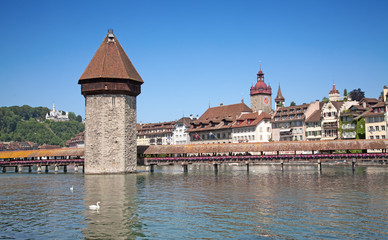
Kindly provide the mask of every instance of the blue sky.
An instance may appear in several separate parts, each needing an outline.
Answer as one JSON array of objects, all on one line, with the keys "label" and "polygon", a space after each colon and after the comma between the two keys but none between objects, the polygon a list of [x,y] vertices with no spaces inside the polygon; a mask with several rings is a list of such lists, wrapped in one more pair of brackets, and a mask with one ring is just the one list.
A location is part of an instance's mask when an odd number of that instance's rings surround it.
[{"label": "blue sky", "polygon": [[327,0],[323,1],[259,1],[167,1],[22,1],[0,1],[0,82],[1,86],[0,106],[26,105],[51,107],[54,102],[60,110],[76,112],[84,117],[84,100],[77,82],[107,33],[111,28],[144,81],[142,92],[138,97],[138,120],[144,123],[176,120],[183,116],[203,114],[208,107],[238,103],[242,100],[250,107],[249,89],[256,81],[260,61],[266,82],[271,84],[274,100],[279,83],[287,106],[292,100],[298,104],[306,103],[327,97],[333,83],[342,94],[344,89],[351,90],[361,88],[367,97],[378,97],[384,86],[388,84],[388,1]]}]

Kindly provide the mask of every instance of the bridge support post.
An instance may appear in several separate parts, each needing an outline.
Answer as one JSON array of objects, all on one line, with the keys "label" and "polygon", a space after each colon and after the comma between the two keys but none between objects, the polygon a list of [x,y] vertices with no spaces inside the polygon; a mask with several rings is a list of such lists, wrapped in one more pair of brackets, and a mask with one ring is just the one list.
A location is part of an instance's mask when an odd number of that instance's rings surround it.
[{"label": "bridge support post", "polygon": [[188,164],[184,163],[182,166],[183,168],[183,170],[186,174],[188,171]]},{"label": "bridge support post", "polygon": [[78,165],[75,165],[74,168],[74,172],[77,173],[78,171]]},{"label": "bridge support post", "polygon": [[64,171],[63,169],[64,173],[67,173],[67,165],[64,165]]},{"label": "bridge support post", "polygon": [[49,172],[49,165],[45,165],[45,171],[46,173]]},{"label": "bridge support post", "polygon": [[28,166],[28,172],[31,173],[32,171],[32,166],[30,166],[32,165]]},{"label": "bridge support post", "polygon": [[154,164],[151,164],[150,167],[150,172],[154,172]]},{"label": "bridge support post", "polygon": [[213,163],[215,173],[216,172],[218,172],[218,163]]},{"label": "bridge support post", "polygon": [[18,166],[15,166],[15,173],[19,172],[18,171]]},{"label": "bridge support post", "polygon": [[322,171],[322,165],[320,160],[318,158],[318,170],[321,171]]},{"label": "bridge support post", "polygon": [[2,168],[2,172],[5,173],[6,173],[6,167],[4,165]]},{"label": "bridge support post", "polygon": [[249,172],[249,166],[250,168],[249,164],[249,163],[250,162],[246,161],[247,172]]},{"label": "bridge support post", "polygon": [[280,163],[281,167],[282,172],[284,169],[284,161],[282,159]]},{"label": "bridge support post", "polygon": [[352,171],[354,172],[355,171],[356,161],[353,157],[352,162]]}]

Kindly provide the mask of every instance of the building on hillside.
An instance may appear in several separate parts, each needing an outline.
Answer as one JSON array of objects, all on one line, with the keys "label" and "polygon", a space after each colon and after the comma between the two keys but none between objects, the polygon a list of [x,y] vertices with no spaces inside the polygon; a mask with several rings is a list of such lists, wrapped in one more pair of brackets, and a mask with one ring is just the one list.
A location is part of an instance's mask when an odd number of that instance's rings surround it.
[{"label": "building on hillside", "polygon": [[190,142],[190,137],[188,133],[186,131],[190,128],[191,124],[192,121],[196,120],[198,120],[191,115],[189,116],[191,117],[183,117],[177,121],[176,122],[173,129],[173,143],[174,145],[189,144]]},{"label": "building on hillside", "polygon": [[365,134],[366,139],[386,139],[387,137],[387,124],[385,118],[386,114],[386,110],[384,102],[379,102],[373,106],[365,113],[361,116],[365,117]]},{"label": "building on hillside", "polygon": [[321,140],[322,136],[321,116],[321,110],[319,109],[320,110],[316,110],[306,119],[305,123],[306,127],[306,140],[310,141],[314,141]]},{"label": "building on hillside", "polygon": [[322,108],[321,115],[322,123],[321,121],[322,127],[322,136],[321,140],[333,140],[338,139],[339,117],[340,109],[343,104],[343,102],[334,101],[330,101],[326,103],[325,103]]},{"label": "building on hillside", "polygon": [[352,105],[351,107],[345,110],[340,112],[339,133],[340,131],[339,138],[342,139],[365,139],[365,122],[364,117],[360,116],[367,111],[367,109],[359,105]]},{"label": "building on hillside", "polygon": [[26,150],[34,150],[38,149],[38,144],[33,142],[0,142],[0,151],[9,151]]},{"label": "building on hillside", "polygon": [[69,148],[84,148],[85,144],[85,133],[84,131],[79,133],[76,136],[71,139],[67,141],[66,142],[66,146]]},{"label": "building on hillside", "polygon": [[261,113],[262,111],[264,112],[271,113],[272,111],[272,102],[271,98],[272,92],[271,86],[269,84],[267,85],[264,81],[264,74],[261,69],[260,69],[257,75],[257,81],[255,85],[250,87],[250,92],[251,108],[253,112],[257,112]]},{"label": "building on hillside", "polygon": [[137,124],[137,146],[141,145],[145,146],[152,145],[169,145],[173,144],[173,130],[175,125],[175,121],[170,121],[172,122],[154,123],[150,123],[144,124],[140,122],[140,124]]},{"label": "building on hillside", "polygon": [[364,108],[369,108],[378,103],[378,100],[375,98],[364,98],[360,100],[359,105],[363,107]]},{"label": "building on hillside", "polygon": [[272,136],[274,141],[288,141],[305,140],[304,126],[305,124],[305,113],[310,104],[303,104],[301,105],[292,106],[286,107],[281,107],[277,108],[271,120],[272,124]]},{"label": "building on hillside", "polygon": [[243,113],[251,113],[252,111],[249,107],[242,102],[237,104],[227,105],[220,104],[220,106],[209,108],[207,110],[198,120],[192,122],[189,130],[187,130],[190,136],[190,142],[194,144],[226,143],[232,143],[232,126],[234,121]]},{"label": "building on hillside", "polygon": [[270,119],[271,121],[271,115],[263,111],[260,115],[257,111],[253,113],[242,113],[236,120],[232,125],[232,143],[249,142],[267,142],[271,140],[272,131],[271,124]]},{"label": "building on hillside", "polygon": [[40,150],[45,149],[57,149],[62,147],[59,145],[52,145],[45,144],[38,146],[39,151]]},{"label": "building on hillside", "polygon": [[55,105],[54,103],[53,106],[53,107],[50,113],[46,113],[46,120],[59,121],[69,121],[68,113],[67,111],[64,115],[62,112],[63,111],[56,110]]}]

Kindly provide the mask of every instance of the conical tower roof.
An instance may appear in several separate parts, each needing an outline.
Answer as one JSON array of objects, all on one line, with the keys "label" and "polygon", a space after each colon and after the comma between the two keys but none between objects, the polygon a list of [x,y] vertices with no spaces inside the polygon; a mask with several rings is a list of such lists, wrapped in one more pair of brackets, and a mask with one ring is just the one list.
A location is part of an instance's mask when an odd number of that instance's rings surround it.
[{"label": "conical tower roof", "polygon": [[280,87],[280,86],[279,84],[277,95],[275,99],[276,102],[281,101],[285,102],[283,101],[285,100],[284,97],[282,95]]},{"label": "conical tower roof", "polygon": [[86,69],[81,76],[79,80],[79,85],[86,80],[93,79],[114,79],[131,80],[137,82],[141,84],[144,82],[138,73],[118,41],[111,30],[110,30],[90,62]]}]

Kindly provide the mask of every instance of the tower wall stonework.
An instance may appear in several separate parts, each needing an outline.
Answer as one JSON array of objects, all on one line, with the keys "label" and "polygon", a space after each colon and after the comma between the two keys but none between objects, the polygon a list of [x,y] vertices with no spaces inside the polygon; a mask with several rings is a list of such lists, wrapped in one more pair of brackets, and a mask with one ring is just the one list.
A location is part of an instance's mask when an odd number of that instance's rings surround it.
[{"label": "tower wall stonework", "polygon": [[[272,104],[271,95],[261,95],[257,94],[258,95],[251,95],[251,99],[250,97],[251,103],[251,108],[253,112],[257,112],[261,111],[265,112],[270,113],[272,109]],[[268,105],[263,102],[264,96],[267,96],[269,101]]]},{"label": "tower wall stonework", "polygon": [[136,97],[127,95],[113,94],[102,94],[100,95],[89,95],[85,97],[85,159],[89,159],[85,163],[85,174],[91,174],[128,173],[136,171],[137,154],[136,141]]}]

